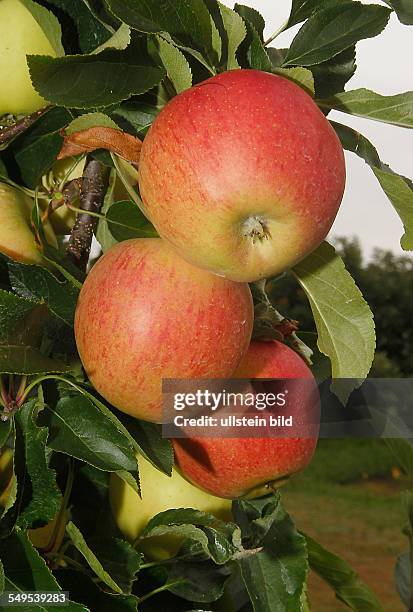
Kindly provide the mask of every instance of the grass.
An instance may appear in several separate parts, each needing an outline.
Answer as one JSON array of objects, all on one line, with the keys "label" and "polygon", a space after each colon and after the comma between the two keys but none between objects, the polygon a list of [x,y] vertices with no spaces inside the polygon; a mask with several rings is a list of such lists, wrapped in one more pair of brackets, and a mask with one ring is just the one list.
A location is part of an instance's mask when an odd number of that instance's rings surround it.
[{"label": "grass", "polygon": [[[400,492],[408,486],[383,440],[321,440],[312,464],[304,473],[294,478],[283,490],[283,501],[299,529],[307,532],[327,548],[346,559],[378,596],[384,609],[401,612],[405,609],[401,603],[395,589],[393,577],[394,566],[397,555],[407,548],[407,538],[400,532],[406,520],[400,500]],[[310,585],[310,595],[313,611],[318,612],[332,612],[349,609],[336,600],[331,590],[317,577],[311,574]]]}]

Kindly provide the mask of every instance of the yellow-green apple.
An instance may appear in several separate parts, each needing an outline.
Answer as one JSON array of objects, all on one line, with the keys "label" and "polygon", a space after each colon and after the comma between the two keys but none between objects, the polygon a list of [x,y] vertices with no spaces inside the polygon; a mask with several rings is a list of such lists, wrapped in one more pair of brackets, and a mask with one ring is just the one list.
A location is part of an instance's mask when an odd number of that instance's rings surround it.
[{"label": "yellow-green apple", "polygon": [[[115,474],[111,476],[109,495],[110,502],[114,518],[120,530],[130,542],[134,542],[139,536],[151,518],[158,513],[175,508],[191,508],[210,513],[222,520],[231,520],[231,502],[215,497],[199,489],[187,481],[174,468],[171,477],[164,474],[140,455],[138,461],[142,497],[129,485]],[[155,536],[141,541],[138,546],[149,557],[155,559],[167,558],[175,555],[182,541],[181,537],[170,535],[166,536]]]},{"label": "yellow-green apple", "polygon": [[256,438],[200,437],[176,439],[173,441],[176,463],[184,477],[206,491],[223,498],[258,497],[284,484],[290,476],[306,467],[312,458],[317,442],[319,411],[319,397],[316,383],[311,371],[299,355],[283,343],[276,341],[269,342],[252,342],[246,355],[233,377],[249,379],[297,379],[294,394],[287,399],[283,414],[294,419],[294,430],[300,432],[300,437],[274,437]]},{"label": "yellow-green apple", "polygon": [[235,70],[220,74],[185,91],[171,100],[156,118],[143,143],[139,167],[139,185],[146,213],[162,237],[168,240],[182,257],[193,264],[237,281],[251,281],[276,275],[291,267],[317,247],[329,231],[340,205],[345,183],[345,169],[343,149],[332,127],[309,95],[297,85],[283,77],[254,70]]},{"label": "yellow-green apple", "polygon": [[162,422],[162,378],[225,378],[233,373],[247,350],[252,330],[253,310],[251,293],[247,284],[233,282],[192,266],[183,260],[160,238],[127,240],[112,247],[91,270],[81,290],[75,316],[75,333],[78,350],[84,367],[91,381],[100,394],[119,409],[135,417],[154,422]]},{"label": "yellow-green apple", "polygon": [[25,55],[33,54],[38,55],[46,55],[56,57],[57,53],[41,27],[29,9],[19,0],[0,0],[0,19],[1,27],[0,50],[0,115],[10,113],[15,115],[32,113],[47,103],[33,88]]},{"label": "yellow-green apple", "polygon": [[[0,252],[17,261],[29,264],[44,264],[44,260],[37,245],[31,224],[30,217],[33,206],[33,202],[31,198],[15,187],[0,182]],[[57,247],[56,238],[50,223],[44,224],[45,235],[48,243],[52,246]]]}]

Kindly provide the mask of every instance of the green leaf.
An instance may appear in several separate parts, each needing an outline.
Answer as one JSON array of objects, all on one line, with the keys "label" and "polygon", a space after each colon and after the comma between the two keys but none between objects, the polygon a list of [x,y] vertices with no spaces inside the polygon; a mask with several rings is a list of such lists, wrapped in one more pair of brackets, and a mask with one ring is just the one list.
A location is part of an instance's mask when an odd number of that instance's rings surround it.
[{"label": "green leaf", "polygon": [[328,97],[344,90],[345,85],[354,74],[356,69],[355,54],[355,46],[352,46],[337,55],[333,58],[322,63],[311,67],[311,71],[314,77],[316,97],[321,98]]},{"label": "green leaf", "polygon": [[122,413],[119,418],[137,444],[141,453],[157,468],[169,476],[171,476],[174,459],[173,449],[170,440],[162,437],[162,427],[156,424],[139,420]]},{"label": "green leaf", "polygon": [[293,68],[277,68],[273,69],[274,73],[284,77],[292,81],[304,89],[314,98],[315,92],[314,78],[311,71],[305,68],[301,67],[295,67]]},{"label": "green leaf", "polygon": [[16,295],[0,289],[0,344],[7,340],[16,327],[18,323],[28,315],[36,306],[34,302]]},{"label": "green leaf", "polygon": [[95,54],[99,53],[106,49],[110,49],[125,50],[130,43],[131,39],[131,34],[129,26],[125,24],[121,24],[118,30],[108,39],[103,43],[94,49],[92,53]]},{"label": "green leaf", "polygon": [[392,96],[383,96],[367,89],[359,89],[337,94],[329,99],[317,100],[317,104],[323,108],[333,108],[339,111],[378,121],[395,125],[402,127],[413,128],[413,91],[403,93]]},{"label": "green leaf", "polygon": [[101,538],[95,538],[88,540],[89,547],[93,552],[105,570],[122,590],[123,593],[131,593],[132,584],[140,567],[143,557],[143,555],[135,550],[127,541],[116,538],[105,537]]},{"label": "green leaf", "polygon": [[406,25],[413,25],[413,5],[411,0],[384,0],[388,5],[392,7],[397,14],[398,18],[400,22]]},{"label": "green leaf", "polygon": [[168,574],[167,583],[168,587],[167,590],[184,599],[193,602],[207,603],[217,601],[224,593],[225,584],[229,577],[229,573],[226,568],[218,567],[210,562],[186,563],[178,561],[172,564]]},{"label": "green leaf", "polygon": [[122,593],[121,587],[115,582],[104,568],[96,556],[87,544],[82,534],[73,522],[70,521],[66,526],[66,530],[71,539],[73,544],[86,560],[88,564],[102,582],[108,586],[109,588],[118,593]]},{"label": "green leaf", "polygon": [[405,232],[401,239],[401,245],[404,250],[413,250],[413,185],[410,179],[396,173],[388,166],[382,163],[374,146],[363,136],[358,132],[346,126],[331,122],[341,141],[344,148],[355,153],[367,163],[372,169],[379,182],[399,216],[403,224]]},{"label": "green leaf", "polygon": [[369,307],[353,279],[347,271],[342,260],[336,253],[332,246],[325,242],[311,254],[293,268],[293,273],[308,297],[318,332],[318,346],[321,352],[331,359],[333,378],[365,378],[370,370],[375,350],[375,337],[373,316]]},{"label": "green leaf", "polygon": [[106,215],[106,219],[111,233],[117,242],[127,240],[132,238],[153,237],[157,237],[158,235],[155,229],[139,209],[135,203],[128,201],[115,202],[109,209]]},{"label": "green leaf", "polygon": [[26,469],[30,482],[30,487],[26,479],[24,483],[18,483],[18,487],[22,485],[29,490],[29,502],[21,509],[18,520],[18,525],[22,528],[37,526],[36,523],[41,522],[46,523],[54,518],[60,508],[62,496],[56,482],[56,472],[49,467],[46,458],[46,444],[48,433],[47,428],[36,426],[37,408],[37,400],[30,400],[16,413],[16,421],[24,440]]},{"label": "green leaf", "polygon": [[31,14],[43,31],[54,50],[57,56],[64,56],[65,52],[61,42],[62,34],[60,23],[54,14],[36,2],[29,0],[19,0]]},{"label": "green leaf", "polygon": [[15,345],[10,343],[5,345],[0,346],[0,372],[10,374],[29,375],[53,373],[63,373],[71,371],[71,367],[59,360],[44,356],[38,349],[30,346]]},{"label": "green leaf", "polygon": [[247,65],[245,66],[243,61],[241,67],[247,67],[268,72],[272,72],[273,66],[266,49],[260,37],[253,24],[244,18],[244,20],[247,30],[247,36],[240,48],[241,55],[246,52],[246,57]]},{"label": "green leaf", "polygon": [[280,500],[280,496],[254,501],[234,501],[234,513],[238,520],[244,523],[243,535],[249,531],[253,538],[252,542],[257,548],[246,550],[244,554],[240,554],[237,563],[240,568],[242,577],[254,608],[254,612],[278,612],[282,610],[300,610],[302,595],[307,575],[308,566],[305,539],[297,531],[291,519],[282,506]]},{"label": "green leaf", "polygon": [[[219,7],[222,17],[228,41],[227,61],[226,68],[228,70],[236,69],[240,67],[236,55],[237,51],[247,34],[246,26],[243,19],[234,11],[219,2]],[[221,58],[221,53],[218,54]]]},{"label": "green leaf", "polygon": [[263,43],[264,41],[264,37],[265,21],[261,14],[254,8],[236,3],[233,9],[245,20],[252,24],[260,38]]},{"label": "green leaf", "polygon": [[88,7],[88,2],[83,0],[70,0],[70,3],[65,0],[49,0],[49,4],[55,6],[63,11],[71,18],[76,26],[78,35],[80,48],[83,53],[89,53],[110,38],[111,34],[107,26],[105,27],[101,21],[95,17]]},{"label": "green leaf", "polygon": [[353,45],[360,40],[373,37],[379,34],[387,24],[390,14],[389,9],[376,5],[364,5],[358,2],[346,2],[341,3],[330,6],[312,15],[302,27],[292,42],[287,54],[284,65],[289,66],[293,65],[310,66],[326,61]]},{"label": "green leaf", "polygon": [[108,471],[126,470],[131,471],[137,471],[137,464],[135,455],[129,440],[119,430],[110,419],[105,416],[89,399],[81,395],[63,396],[58,402],[54,410],[48,410],[45,417],[50,433],[48,440],[48,446],[54,450],[70,455],[88,463],[96,468]]},{"label": "green leaf", "polygon": [[412,574],[410,556],[409,552],[405,552],[398,555],[396,562],[394,575],[395,579],[396,588],[401,600],[406,607],[406,609],[409,609],[411,594],[411,588],[412,582],[411,578]]},{"label": "green leaf", "polygon": [[39,118],[34,125],[13,143],[12,148],[17,163],[20,169],[24,182],[31,188],[36,188],[41,178],[51,167],[54,163],[63,143],[63,138],[60,134],[60,130],[66,126],[72,119],[72,115],[68,110],[61,108],[53,108]]},{"label": "green leaf", "polygon": [[[45,56],[28,56],[28,63],[33,84],[40,95],[55,104],[73,108],[95,108],[109,106],[127,99],[134,95],[141,95],[162,81],[166,72],[160,67],[139,65],[121,52],[106,50],[96,55],[79,55],[53,59]],[[71,83],[71,87],[67,88],[67,83]]]},{"label": "green leaf", "polygon": [[313,14],[320,10],[327,8],[327,6],[331,5],[335,5],[341,0],[292,0],[292,6],[290,15],[287,27],[292,27],[292,26],[304,21]]},{"label": "green leaf", "polygon": [[203,0],[165,0],[160,8],[158,0],[104,0],[113,14],[133,28],[141,32],[154,33],[167,32],[183,44],[192,43],[197,50],[210,52],[212,43],[212,31],[210,15]]},{"label": "green leaf", "polygon": [[126,102],[112,114],[116,120],[120,119],[126,121],[128,125],[127,131],[136,133],[140,137],[144,137],[146,134],[149,128],[159,112],[159,109],[156,107],[137,102]]},{"label": "green leaf", "polygon": [[171,44],[161,37],[157,35],[156,39],[158,44],[158,52],[161,60],[166,70],[168,78],[172,83],[175,89],[178,94],[192,86],[192,73],[188,62],[184,55],[175,45]]},{"label": "green leaf", "polygon": [[69,325],[73,327],[74,323],[74,315],[78,297],[79,290],[67,281],[60,281],[49,271],[38,266],[28,266],[9,261],[8,265],[10,281],[13,289],[18,295],[29,300],[46,303],[48,307],[56,316]]},{"label": "green leaf", "polygon": [[89,129],[93,127],[104,127],[121,130],[120,129],[117,124],[107,115],[103,113],[99,112],[93,113],[87,113],[83,114],[76,118],[72,120],[66,128],[64,132],[68,135],[71,135],[77,132],[82,131]]},{"label": "green leaf", "polygon": [[379,612],[383,610],[379,602],[373,592],[360,579],[354,570],[342,559],[336,555],[328,551],[318,543],[304,533],[307,544],[308,556],[310,567],[314,571],[325,581],[331,586],[335,593],[338,600],[341,601],[354,611],[359,612]]},{"label": "green leaf", "polygon": [[[117,240],[115,239],[110,231],[109,225],[107,222],[106,217],[99,218],[97,229],[95,235],[104,253],[117,243]],[[108,188],[105,195],[103,205],[101,209],[101,214],[106,215],[110,208],[114,203],[114,193],[117,175],[115,170],[112,168],[110,175]]]}]

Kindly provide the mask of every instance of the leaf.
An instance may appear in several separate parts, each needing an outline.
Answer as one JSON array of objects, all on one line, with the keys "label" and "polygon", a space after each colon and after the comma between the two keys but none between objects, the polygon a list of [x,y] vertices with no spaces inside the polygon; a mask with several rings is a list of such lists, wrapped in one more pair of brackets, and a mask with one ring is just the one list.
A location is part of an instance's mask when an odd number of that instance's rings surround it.
[{"label": "leaf", "polygon": [[173,37],[183,44],[193,43],[196,49],[209,52],[212,48],[212,31],[210,15],[203,0],[165,0],[162,4],[161,11],[158,0],[105,0],[107,6],[113,14],[131,27],[141,32],[152,33],[168,32]]},{"label": "leaf", "polygon": [[106,114],[99,112],[95,112],[91,113],[86,113],[79,116],[74,119],[65,127],[65,135],[72,135],[78,132],[81,132],[94,127],[102,127],[115,129],[119,129],[116,123]]},{"label": "leaf", "polygon": [[354,570],[342,559],[336,555],[328,551],[318,543],[304,533],[307,545],[309,563],[312,570],[316,572],[320,577],[330,585],[335,592],[337,599],[356,612],[379,612],[383,610],[379,602],[373,592],[360,579]]},{"label": "leaf", "polygon": [[166,41],[163,37],[157,36],[158,52],[161,60],[166,70],[167,75],[174,87],[177,94],[178,94],[192,86],[192,72],[188,62],[183,53],[175,46]]},{"label": "leaf", "polygon": [[293,68],[277,68],[273,69],[273,72],[282,76],[292,81],[304,89],[314,98],[315,92],[314,78],[311,71],[305,68],[299,67],[295,67]]},{"label": "leaf", "polygon": [[14,331],[18,323],[28,315],[37,306],[34,302],[16,295],[0,289],[0,344],[4,341],[9,338],[10,334]]},{"label": "leaf", "polygon": [[[129,98],[133,95],[138,95],[144,93],[159,83],[164,78],[165,72],[161,67],[139,65],[117,51],[106,50],[96,55],[77,55],[54,59],[46,56],[28,56],[28,64],[33,85],[41,96],[55,104],[73,108],[95,108],[107,106],[118,103]],[[67,83],[71,83],[71,87],[67,88]]]},{"label": "leaf", "polygon": [[356,69],[356,63],[355,46],[352,46],[330,59],[320,64],[311,67],[311,71],[314,77],[315,85],[315,93],[318,98],[328,97],[344,90],[345,85],[354,74]]},{"label": "leaf", "polygon": [[246,37],[247,31],[245,23],[239,14],[220,3],[219,6],[228,40],[228,45],[226,69],[229,70],[240,68],[236,55],[238,49]]},{"label": "leaf", "polygon": [[365,161],[372,169],[381,186],[391,202],[399,216],[403,224],[405,232],[401,239],[401,245],[404,250],[413,250],[413,183],[407,178],[394,172],[390,167],[382,163],[374,146],[363,136],[355,130],[343,125],[331,122],[341,141],[344,148],[355,153]]},{"label": "leaf", "polygon": [[61,42],[62,34],[60,23],[54,14],[36,2],[29,0],[19,0],[31,14],[43,31],[47,39],[53,48],[57,56],[64,56],[65,52]]},{"label": "leaf", "polygon": [[67,281],[60,281],[49,271],[38,266],[28,266],[9,261],[8,265],[10,281],[13,289],[18,295],[29,300],[40,302],[45,302],[50,310],[59,318],[69,325],[73,327],[74,323],[74,316],[79,290]]},{"label": "leaf", "polygon": [[80,46],[82,53],[88,53],[92,51],[98,46],[107,40],[111,35],[107,28],[96,18],[89,9],[86,2],[82,0],[72,0],[68,3],[67,0],[49,0],[49,4],[55,6],[71,18],[76,27]]},{"label": "leaf", "polygon": [[31,188],[36,188],[41,178],[52,166],[60,149],[63,139],[60,133],[61,128],[65,127],[72,119],[72,115],[68,110],[61,108],[53,108],[39,118],[36,123],[13,143],[12,148],[17,163],[20,169],[24,182]]},{"label": "leaf", "polygon": [[139,570],[143,558],[142,554],[138,552],[127,542],[118,538],[102,537],[104,538],[91,538],[88,542],[89,547],[101,564],[104,569],[121,589],[123,593],[131,593],[133,581],[136,579],[136,575]]},{"label": "leaf", "polygon": [[118,242],[134,238],[140,238],[157,237],[158,235],[154,227],[150,223],[140,210],[135,203],[128,201],[121,201],[113,204],[109,209],[106,215],[106,220],[112,235]]},{"label": "leaf", "polygon": [[413,25],[413,6],[410,0],[384,0],[387,4],[393,8],[396,12],[400,22],[406,25]]},{"label": "leaf", "polygon": [[139,160],[142,143],[139,139],[132,135],[122,131],[117,128],[99,127],[94,127],[81,131],[77,131],[71,134],[65,136],[63,145],[56,159],[61,159],[100,149],[108,150],[118,155],[124,159],[134,164],[138,164]]},{"label": "leaf", "polygon": [[313,14],[320,10],[327,8],[327,6],[332,5],[336,5],[339,0],[292,0],[292,6],[290,15],[287,27],[291,27],[309,18]]},{"label": "leaf", "polygon": [[71,367],[59,360],[44,356],[38,349],[30,346],[25,346],[8,344],[0,346],[0,372],[7,374],[29,375],[53,373],[63,373],[71,371]]},{"label": "leaf", "polygon": [[106,416],[86,397],[78,395],[61,397],[54,410],[48,410],[45,416],[49,431],[48,446],[56,451],[70,455],[88,463],[96,468],[108,471],[126,470],[131,471],[137,471],[137,464],[135,455],[129,440],[119,430],[110,419]]},{"label": "leaf", "polygon": [[282,506],[279,496],[268,499],[258,500],[253,502],[247,501],[234,502],[234,512],[236,517],[244,523],[251,520],[251,524],[247,529],[255,533],[254,544],[258,548],[251,550],[246,550],[237,561],[246,588],[250,597],[255,612],[278,612],[282,610],[301,610],[300,604],[308,569],[305,538],[297,532],[291,519]]},{"label": "leaf", "polygon": [[339,93],[333,97],[322,100],[317,100],[317,104],[323,108],[333,108],[336,110],[366,118],[403,127],[413,128],[413,91],[406,92],[392,96],[384,96],[366,89],[358,89],[351,91]]},{"label": "leaf", "polygon": [[[272,63],[260,37],[252,23],[244,19],[247,30],[247,36],[240,48],[241,55],[246,52],[247,67],[268,72],[272,72]],[[242,67],[244,67],[244,62],[242,62]]]},{"label": "leaf", "polygon": [[[60,509],[62,496],[56,482],[56,473],[48,466],[46,458],[46,444],[48,433],[47,428],[37,426],[36,422],[37,410],[37,400],[31,400],[21,407],[16,416],[17,425],[20,429],[24,440],[26,469],[30,482],[25,481],[23,486],[29,490],[29,502],[21,509],[18,520],[18,525],[23,528],[35,526],[39,522],[45,523],[53,519]],[[18,488],[23,483],[18,482]]]},{"label": "leaf", "polygon": [[396,562],[394,576],[397,591],[401,600],[408,610],[411,597],[411,576],[412,574],[410,556],[409,552],[405,552],[398,555]]},{"label": "leaf", "polygon": [[121,24],[118,30],[115,31],[114,34],[103,43],[97,47],[92,51],[93,55],[99,53],[108,48],[112,49],[123,50],[127,48],[130,43],[131,39],[131,34],[129,26],[125,24]]},{"label": "leaf", "polygon": [[265,21],[261,14],[254,8],[236,3],[234,9],[242,18],[252,24],[254,28],[259,36],[262,42],[264,42],[264,37]]},{"label": "leaf", "polygon": [[210,562],[186,563],[178,561],[172,564],[168,574],[167,584],[168,586],[167,590],[184,599],[193,602],[207,603],[217,601],[224,593],[225,584],[229,578],[229,572],[224,568],[215,566]]},{"label": "leaf", "polygon": [[293,273],[306,293],[312,310],[318,333],[318,346],[321,352],[331,359],[333,378],[363,379],[367,376],[373,360],[375,349],[375,337],[373,316],[360,291],[332,246],[325,242],[311,254],[293,268]]},{"label": "leaf", "polygon": [[346,2],[332,5],[312,15],[302,27],[293,40],[286,56],[284,66],[298,65],[305,66],[311,66],[328,60],[363,39],[374,37],[379,34],[387,24],[390,14],[389,9],[376,5],[364,5],[358,2]]},{"label": "leaf", "polygon": [[88,564],[102,582],[108,586],[111,589],[117,593],[122,593],[122,590],[103,567],[99,560],[89,547],[86,542],[82,534],[73,522],[70,521],[66,526],[66,530],[71,539],[73,544],[86,560]]},{"label": "leaf", "polygon": [[146,134],[149,128],[159,112],[158,108],[154,106],[149,106],[138,102],[126,102],[112,114],[116,119],[120,118],[127,122],[129,128],[128,131],[134,131],[138,136],[143,138]]},{"label": "leaf", "polygon": [[168,439],[162,437],[162,427],[156,424],[139,420],[125,414],[119,414],[120,419],[138,445],[141,453],[156,467],[169,476],[171,476],[174,459],[172,444]]}]

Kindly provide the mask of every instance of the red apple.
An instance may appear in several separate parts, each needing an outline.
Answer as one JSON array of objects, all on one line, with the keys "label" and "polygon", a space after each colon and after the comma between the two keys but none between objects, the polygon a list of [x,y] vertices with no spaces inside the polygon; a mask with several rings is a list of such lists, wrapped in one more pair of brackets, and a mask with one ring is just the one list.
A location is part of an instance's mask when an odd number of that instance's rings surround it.
[{"label": "red apple", "polygon": [[236,281],[251,281],[276,275],[291,267],[317,247],[330,230],[342,199],[345,182],[345,167],[342,147],[332,127],[309,95],[301,88],[283,77],[254,70],[235,70],[220,74],[185,91],[171,100],[157,117],[143,143],[139,169],[139,185],[146,213],[162,237],[168,240],[180,255],[189,262]]},{"label": "red apple", "polygon": [[247,284],[235,283],[194,267],[183,260],[160,238],[129,240],[116,245],[105,254],[90,271],[81,291],[75,316],[75,333],[78,350],[85,369],[91,381],[100,394],[119,409],[135,417],[154,422],[162,422],[162,378],[217,378],[230,376],[235,370],[246,352],[252,331],[253,309],[251,293]]},{"label": "red apple", "polygon": [[295,425],[299,427],[302,437],[235,438],[223,437],[200,437],[176,439],[173,441],[176,463],[181,472],[189,481],[215,496],[226,498],[257,497],[284,483],[290,476],[306,467],[312,458],[317,442],[319,411],[319,397],[316,382],[310,370],[299,355],[283,343],[273,341],[269,342],[253,342],[233,378],[273,378],[306,380],[305,384],[296,383],[293,402],[288,402],[283,410],[286,416],[293,415]]}]

